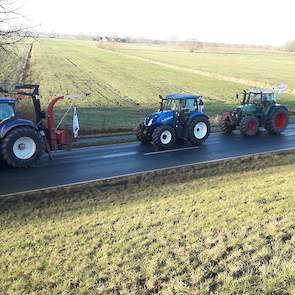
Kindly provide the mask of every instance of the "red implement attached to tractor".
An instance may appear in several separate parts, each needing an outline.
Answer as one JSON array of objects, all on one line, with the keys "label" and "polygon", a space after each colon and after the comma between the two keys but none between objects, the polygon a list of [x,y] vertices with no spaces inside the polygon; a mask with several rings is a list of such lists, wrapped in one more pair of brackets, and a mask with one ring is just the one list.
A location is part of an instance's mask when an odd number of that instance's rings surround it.
[{"label": "red implement attached to tractor", "polygon": [[64,146],[69,147],[72,145],[73,139],[72,133],[69,130],[65,129],[58,129],[55,122],[54,115],[54,108],[57,102],[64,99],[64,96],[58,96],[53,98],[48,106],[47,111],[47,130],[46,135],[50,148],[51,152],[53,150],[63,149]]},{"label": "red implement attached to tractor", "polygon": [[[60,124],[56,124],[54,116],[54,111],[56,104],[60,101],[65,99],[69,100],[89,95],[90,94],[69,95],[53,97],[47,109],[47,115],[41,108],[39,93],[39,85],[23,84],[0,84],[0,93],[3,94],[0,98],[0,158],[6,162],[9,166],[21,168],[24,167],[29,167],[35,164],[42,155],[44,151],[48,153],[51,159],[51,152],[65,148],[70,149],[73,141],[73,133],[69,130],[60,128]],[[35,121],[31,120],[25,120],[17,117],[15,110],[15,105],[18,100],[26,99],[27,98],[32,99],[35,115]],[[8,98],[7,96],[16,98]]]}]

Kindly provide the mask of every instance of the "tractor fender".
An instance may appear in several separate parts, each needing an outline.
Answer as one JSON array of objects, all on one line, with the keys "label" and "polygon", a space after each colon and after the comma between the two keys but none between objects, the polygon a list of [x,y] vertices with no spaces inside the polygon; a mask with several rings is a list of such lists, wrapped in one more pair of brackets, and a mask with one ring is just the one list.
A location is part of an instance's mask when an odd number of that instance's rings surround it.
[{"label": "tractor fender", "polygon": [[38,130],[37,126],[31,121],[23,119],[13,119],[5,122],[1,125],[0,126],[0,139],[2,139],[13,129],[19,127],[24,127],[22,126],[30,127],[36,130]]},{"label": "tractor fender", "polygon": [[209,120],[209,117],[205,114],[201,112],[197,111],[195,111],[188,114],[188,123],[190,123],[194,118],[202,116],[203,117],[204,117]]},{"label": "tractor fender", "polygon": [[278,104],[271,106],[268,112],[267,111],[267,116],[270,117],[278,110],[286,110],[284,111],[288,112],[288,110],[286,106]]}]

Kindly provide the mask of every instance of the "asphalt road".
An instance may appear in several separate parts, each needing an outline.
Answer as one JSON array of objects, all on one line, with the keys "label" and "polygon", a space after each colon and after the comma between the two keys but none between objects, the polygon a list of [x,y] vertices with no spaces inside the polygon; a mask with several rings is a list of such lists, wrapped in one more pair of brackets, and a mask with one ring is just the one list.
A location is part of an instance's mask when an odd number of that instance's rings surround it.
[{"label": "asphalt road", "polygon": [[202,145],[198,147],[193,147],[183,144],[174,149],[165,151],[155,152],[151,146],[147,146],[137,143],[120,144],[86,148],[75,149],[69,152],[65,151],[60,151],[54,154],[54,160],[50,161],[46,155],[41,160],[36,166],[29,169],[15,169],[9,168],[4,165],[0,166],[0,195],[12,194],[25,191],[40,189],[62,185],[132,174],[159,169],[217,160],[246,155],[292,148],[295,148],[295,124],[291,124],[282,135],[275,136],[262,132],[256,136],[251,138],[244,138],[237,132],[229,136],[218,133],[212,133],[207,141]]}]

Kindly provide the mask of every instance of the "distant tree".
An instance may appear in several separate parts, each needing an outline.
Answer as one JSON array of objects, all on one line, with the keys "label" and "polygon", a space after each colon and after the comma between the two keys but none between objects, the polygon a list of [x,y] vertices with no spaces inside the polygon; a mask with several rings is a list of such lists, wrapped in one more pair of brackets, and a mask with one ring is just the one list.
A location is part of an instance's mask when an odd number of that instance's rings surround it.
[{"label": "distant tree", "polygon": [[295,52],[295,40],[293,40],[288,42],[287,42],[285,47],[287,51],[291,52]]},{"label": "distant tree", "polygon": [[119,38],[119,34],[115,32],[112,32],[111,35],[110,33],[108,37],[107,35],[108,41],[115,42],[117,42],[115,41]]},{"label": "distant tree", "polygon": [[21,41],[25,38],[33,36],[31,32],[30,33],[30,28],[24,25],[24,17],[20,14],[19,9],[17,6],[17,0],[0,0],[0,51],[5,52],[14,51],[14,45]]},{"label": "distant tree", "polygon": [[198,50],[203,47],[203,46],[202,42],[199,41],[195,39],[190,39],[192,40],[188,40],[181,42],[182,47],[189,49],[190,52],[193,52]]}]

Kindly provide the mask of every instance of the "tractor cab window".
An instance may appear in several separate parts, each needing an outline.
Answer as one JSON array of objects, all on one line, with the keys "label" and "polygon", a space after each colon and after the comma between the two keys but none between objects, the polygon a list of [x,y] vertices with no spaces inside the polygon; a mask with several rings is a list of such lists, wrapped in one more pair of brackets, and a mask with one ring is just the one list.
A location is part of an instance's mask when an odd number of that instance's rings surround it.
[{"label": "tractor cab window", "polygon": [[249,94],[249,103],[260,103],[261,101],[261,93],[257,93],[251,92]]},{"label": "tractor cab window", "polygon": [[163,110],[171,110],[179,112],[184,111],[191,111],[189,112],[196,110],[197,106],[197,103],[195,99],[177,100],[173,100],[169,99],[163,101]]},{"label": "tractor cab window", "polygon": [[181,109],[181,105],[179,100],[175,100],[167,99],[169,100],[164,100],[163,103],[163,110],[170,110],[179,111]]},{"label": "tractor cab window", "polygon": [[275,94],[273,93],[263,93],[262,96],[262,100],[265,101],[274,101],[275,99]]},{"label": "tractor cab window", "polygon": [[0,103],[0,122],[4,120],[14,116],[14,108],[12,104],[6,103]]},{"label": "tractor cab window", "polygon": [[194,99],[187,99],[186,102],[185,109],[191,112],[196,110],[197,108],[197,101]]}]

